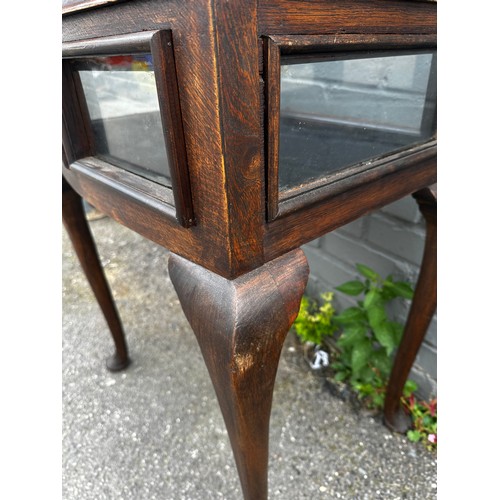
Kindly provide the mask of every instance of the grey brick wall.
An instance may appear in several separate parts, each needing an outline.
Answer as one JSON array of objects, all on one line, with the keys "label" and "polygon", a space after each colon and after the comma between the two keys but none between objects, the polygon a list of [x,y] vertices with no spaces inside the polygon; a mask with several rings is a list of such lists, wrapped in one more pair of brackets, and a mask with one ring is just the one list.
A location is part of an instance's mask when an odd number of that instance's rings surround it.
[{"label": "grey brick wall", "polygon": [[[425,223],[413,198],[409,196],[378,211],[357,220],[304,246],[303,249],[307,256],[311,272],[306,294],[317,299],[321,292],[332,291],[335,286],[359,276],[355,267],[355,263],[362,263],[372,268],[384,277],[391,273],[398,280],[407,280],[415,284],[417,280],[425,242]],[[436,316],[432,320],[409,377],[419,384],[418,395],[423,398],[434,397],[437,393],[437,341]],[[409,303],[404,301],[392,304],[392,313],[396,319],[405,322],[409,308]],[[335,304],[340,309],[354,304],[354,299],[336,292]]]}]

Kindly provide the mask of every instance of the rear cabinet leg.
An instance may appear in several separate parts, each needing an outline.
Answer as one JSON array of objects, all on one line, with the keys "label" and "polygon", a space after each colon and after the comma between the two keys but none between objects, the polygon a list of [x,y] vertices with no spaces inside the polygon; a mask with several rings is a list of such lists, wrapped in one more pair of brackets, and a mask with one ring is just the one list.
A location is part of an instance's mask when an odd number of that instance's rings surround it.
[{"label": "rear cabinet leg", "polygon": [[117,371],[125,369],[130,363],[126,341],[120,319],[102,267],[97,252],[85,215],[81,198],[67,183],[63,183],[62,204],[62,210],[63,222],[83,270],[96,298],[111,332],[115,347],[115,353],[106,360],[106,366],[111,371]]},{"label": "rear cabinet leg", "polygon": [[421,268],[412,303],[400,345],[397,352],[388,385],[384,406],[384,421],[387,427],[395,431],[403,433],[407,431],[411,423],[409,418],[404,413],[401,407],[400,402],[404,386],[416,356],[424,338],[437,306],[437,191],[435,186],[413,193],[413,195],[426,221],[426,240]]},{"label": "rear cabinet leg", "polygon": [[197,338],[217,395],[231,443],[245,499],[250,500],[267,500],[268,440],[273,388],[283,342],[297,314],[307,281],[309,269],[306,258],[301,250],[295,250],[255,270],[233,280],[228,280],[172,253],[169,262],[169,273],[180,300],[184,312]]}]

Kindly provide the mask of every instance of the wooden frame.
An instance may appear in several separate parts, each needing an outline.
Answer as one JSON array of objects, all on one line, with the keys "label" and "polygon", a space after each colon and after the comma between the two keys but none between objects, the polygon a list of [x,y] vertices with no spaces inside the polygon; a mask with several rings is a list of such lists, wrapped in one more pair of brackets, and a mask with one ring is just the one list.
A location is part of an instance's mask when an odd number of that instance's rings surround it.
[{"label": "wooden frame", "polygon": [[[151,197],[158,203],[164,204],[167,216],[174,218],[184,227],[189,227],[195,223],[187,162],[183,127],[178,92],[178,88],[171,32],[167,30],[157,30],[109,37],[83,42],[72,42],[63,44],[63,89],[67,92],[63,96],[63,143],[67,159],[66,168],[78,170],[92,170],[94,176],[106,177],[103,181],[117,189],[126,190],[130,196]],[[170,170],[172,187],[163,186],[107,162],[94,157],[95,151],[88,112],[81,84],[77,74],[71,70],[72,61],[94,56],[103,56],[148,53],[152,55],[164,139]]]},{"label": "wooden frame", "polygon": [[[279,186],[280,101],[280,78],[282,61],[286,58],[300,62],[331,60],[339,58],[350,58],[368,51],[372,54],[386,54],[396,50],[398,55],[407,51],[411,54],[436,49],[436,37],[432,35],[367,35],[350,34],[346,35],[291,35],[269,36],[264,38],[265,121],[266,159],[267,221],[273,221],[288,214],[300,211],[318,202],[335,196],[345,191],[376,180],[397,169],[404,169],[421,160],[422,153],[435,154],[435,136],[429,141],[402,149],[396,152],[348,166],[340,170],[313,180],[297,187],[280,191]],[[426,123],[435,120],[435,116],[425,116]]]}]

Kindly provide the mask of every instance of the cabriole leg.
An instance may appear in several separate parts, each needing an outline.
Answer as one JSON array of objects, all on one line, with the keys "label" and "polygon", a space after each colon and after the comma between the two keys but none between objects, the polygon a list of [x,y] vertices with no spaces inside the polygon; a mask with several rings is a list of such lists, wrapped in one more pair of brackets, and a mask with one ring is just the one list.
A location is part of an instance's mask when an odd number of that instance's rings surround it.
[{"label": "cabriole leg", "polygon": [[117,371],[125,369],[130,363],[126,342],[120,319],[99,259],[95,245],[85,215],[81,198],[67,183],[63,182],[62,205],[63,222],[84,272],[107,322],[115,345],[115,353],[106,360],[106,366],[111,371]]},{"label": "cabriole leg", "polygon": [[413,194],[426,221],[426,239],[423,258],[414,296],[402,339],[396,355],[389,382],[384,407],[384,421],[387,427],[395,431],[403,433],[407,431],[411,423],[409,418],[404,413],[401,407],[400,402],[404,386],[416,356],[424,338],[431,320],[436,309],[437,300],[437,190],[435,186],[424,189]]},{"label": "cabriole leg", "polygon": [[305,289],[309,271],[307,261],[301,250],[296,250],[234,280],[228,280],[172,253],[169,262],[169,273],[185,314],[197,338],[217,395],[231,443],[245,500],[267,500],[268,440],[273,388],[283,342],[298,312],[301,298]]}]

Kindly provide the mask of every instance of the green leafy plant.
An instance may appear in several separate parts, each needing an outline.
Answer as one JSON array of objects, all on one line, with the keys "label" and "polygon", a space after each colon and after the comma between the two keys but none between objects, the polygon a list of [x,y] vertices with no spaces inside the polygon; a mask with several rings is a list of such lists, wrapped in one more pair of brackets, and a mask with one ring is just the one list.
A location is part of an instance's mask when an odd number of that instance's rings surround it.
[{"label": "green leafy plant", "polygon": [[[318,304],[307,297],[303,297],[294,328],[300,340],[304,343],[308,342],[327,349],[333,358],[331,366],[335,372],[334,379],[340,382],[345,382],[369,407],[379,409],[383,407],[388,380],[392,367],[392,356],[402,337],[404,327],[401,323],[391,320],[387,307],[396,298],[413,299],[413,286],[406,282],[393,280],[392,275],[384,279],[367,265],[357,264],[356,268],[364,279],[348,281],[335,289],[349,296],[360,296],[356,306],[350,307],[337,314],[333,305],[334,294],[330,292],[321,295],[322,303]],[[437,401],[425,402],[417,401],[414,394],[418,387],[414,381],[407,379],[403,391],[402,402],[405,410],[412,418],[412,429],[407,432],[407,438],[414,442],[421,442],[429,449],[437,449]],[[337,340],[329,342],[332,337]]]},{"label": "green leafy plant", "polygon": [[429,402],[418,401],[413,394],[408,397],[402,397],[402,402],[403,406],[410,415],[412,419],[412,429],[406,432],[408,439],[413,442],[421,442],[427,449],[432,450],[437,449],[437,400],[435,399]]},{"label": "green leafy plant", "polygon": [[322,304],[320,305],[305,296],[302,299],[298,315],[294,323],[294,328],[298,336],[302,342],[310,342],[319,346],[323,344],[325,338],[333,335],[339,328],[333,322],[333,318],[335,314],[335,310],[333,306],[333,292],[321,293]]},{"label": "green leafy plant", "polygon": [[[336,372],[335,379],[339,381],[348,381],[354,390],[372,407],[383,407],[387,382],[392,366],[392,354],[399,344],[404,327],[401,323],[390,319],[387,309],[388,304],[396,298],[412,299],[414,290],[408,282],[394,281],[391,275],[384,279],[376,272],[365,265],[357,264],[356,268],[365,280],[348,281],[335,289],[349,296],[360,296],[356,306],[345,309],[332,320],[340,327],[342,332],[337,341],[338,351],[332,366]],[[417,389],[413,382],[408,382],[405,388],[407,392]]]}]

